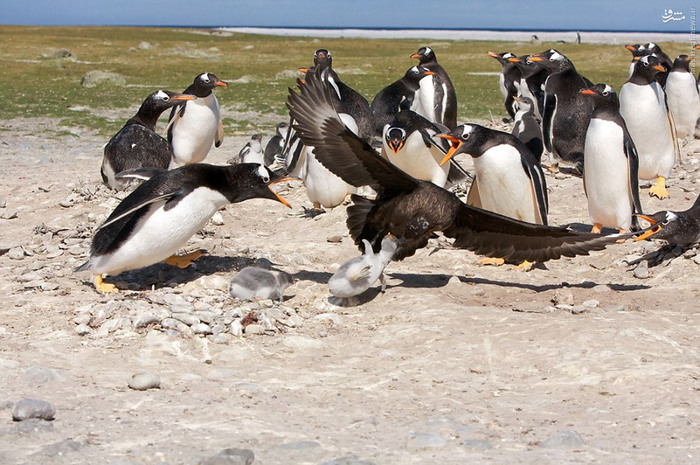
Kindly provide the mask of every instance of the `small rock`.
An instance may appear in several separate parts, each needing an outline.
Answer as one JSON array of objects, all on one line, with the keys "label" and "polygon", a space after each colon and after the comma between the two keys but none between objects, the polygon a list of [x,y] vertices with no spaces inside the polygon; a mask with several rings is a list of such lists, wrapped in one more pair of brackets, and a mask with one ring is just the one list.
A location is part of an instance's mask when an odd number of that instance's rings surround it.
[{"label": "small rock", "polygon": [[329,461],[322,462],[321,465],[375,465],[375,463],[370,461],[362,460],[356,455],[352,455],[346,456],[333,459]]},{"label": "small rock", "polygon": [[7,254],[8,258],[12,259],[13,260],[20,260],[24,259],[25,255],[24,249],[21,247],[14,247],[9,250]]},{"label": "small rock", "polygon": [[693,262],[699,265],[700,265],[700,254],[696,255],[692,258]]},{"label": "small rock", "polygon": [[586,445],[580,435],[575,431],[563,431],[541,442],[541,446],[545,448],[555,449],[570,448],[578,448]]},{"label": "small rock", "polygon": [[149,313],[145,313],[137,316],[133,318],[133,328],[140,328],[148,326],[148,325],[157,323],[161,320],[157,316]]},{"label": "small rock", "polygon": [[211,223],[217,226],[221,226],[225,224],[224,220],[220,212],[216,212],[211,218]]},{"label": "small rock", "polygon": [[338,243],[342,242],[343,236],[341,235],[333,235],[326,238],[327,242],[332,243]]},{"label": "small rock", "polygon": [[245,327],[245,334],[255,334],[259,335],[261,334],[265,334],[265,329],[263,325],[259,324],[250,324]]},{"label": "small rock", "polygon": [[29,419],[54,420],[56,411],[54,407],[49,403],[45,401],[32,399],[22,399],[14,406],[12,414],[14,421],[23,421]]},{"label": "small rock", "polygon": [[145,372],[141,372],[131,376],[128,382],[128,386],[132,389],[141,391],[150,389],[155,388],[160,388],[160,384],[161,382],[159,376],[155,374]]},{"label": "small rock", "polygon": [[18,217],[18,211],[13,209],[4,211],[0,214],[0,218],[5,219],[14,219]]},{"label": "small rock", "polygon": [[555,293],[552,299],[553,304],[557,307],[560,305],[565,305],[572,306],[575,304],[575,300],[572,291],[567,289],[558,289]]},{"label": "small rock", "polygon": [[55,380],[58,378],[57,374],[54,370],[41,366],[32,366],[25,371],[23,375],[23,379],[26,383],[31,384],[45,384]]},{"label": "small rock", "polygon": [[230,325],[229,329],[229,333],[236,337],[238,337],[242,336],[243,332],[243,327],[240,320],[234,320]]},{"label": "small rock", "polygon": [[198,334],[205,335],[212,334],[212,330],[211,328],[208,324],[202,323],[199,323],[192,325],[191,328],[194,333],[194,334]]},{"label": "small rock", "polygon": [[91,329],[88,325],[84,324],[78,324],[74,329],[75,333],[80,336],[84,336],[90,334],[92,330]]},{"label": "small rock", "polygon": [[202,322],[197,317],[190,313],[176,312],[177,313],[172,313],[171,317],[189,326],[193,326]]},{"label": "small rock", "polygon": [[645,260],[641,260],[635,268],[633,272],[634,277],[640,279],[646,279],[650,277],[650,274],[648,268],[648,262]]}]

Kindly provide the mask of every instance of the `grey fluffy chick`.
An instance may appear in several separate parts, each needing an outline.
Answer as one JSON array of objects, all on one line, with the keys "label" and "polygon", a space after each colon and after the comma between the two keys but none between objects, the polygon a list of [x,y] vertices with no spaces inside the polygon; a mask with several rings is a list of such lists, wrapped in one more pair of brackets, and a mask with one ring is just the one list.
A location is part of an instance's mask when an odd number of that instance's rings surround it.
[{"label": "grey fluffy chick", "polygon": [[355,296],[364,292],[379,279],[381,283],[381,290],[384,291],[386,287],[383,271],[394,255],[399,245],[398,240],[389,233],[382,241],[380,252],[374,253],[370,242],[363,239],[364,249],[363,255],[352,258],[343,263],[338,270],[330,279],[328,284],[331,294],[337,297],[346,298]]},{"label": "grey fluffy chick", "polygon": [[268,299],[282,301],[284,291],[289,285],[293,283],[293,277],[288,273],[281,271],[274,271],[256,267],[246,267],[233,276],[230,282],[229,290],[232,296],[241,300]]}]

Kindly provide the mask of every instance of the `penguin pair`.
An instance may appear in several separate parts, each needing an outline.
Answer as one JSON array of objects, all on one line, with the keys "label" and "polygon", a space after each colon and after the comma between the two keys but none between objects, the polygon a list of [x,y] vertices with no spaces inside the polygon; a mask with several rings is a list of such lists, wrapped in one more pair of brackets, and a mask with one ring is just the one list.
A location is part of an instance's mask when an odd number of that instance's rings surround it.
[{"label": "penguin pair", "polygon": [[[216,211],[228,203],[235,203],[255,198],[262,198],[278,201],[289,207],[288,203],[271,189],[272,185],[289,179],[280,177],[265,167],[257,164],[244,164],[221,166],[197,163],[170,170],[146,170],[145,177],[149,179],[142,183],[121,202],[96,232],[91,245],[90,258],[75,271],[92,270],[96,289],[101,292],[117,292],[116,286],[103,282],[104,274],[115,275],[124,271],[145,267],[161,261],[184,268],[201,254],[197,252],[181,257],[172,255],[193,235],[200,230]],[[134,176],[144,176],[143,170],[136,170]]]},{"label": "penguin pair", "polygon": [[665,90],[667,98],[667,104],[675,126],[676,137],[681,140],[692,139],[695,134],[695,129],[700,117],[700,99],[698,93],[697,82],[690,69],[690,64],[692,57],[685,55],[680,55],[675,60],[666,80]]},{"label": "penguin pair", "polygon": [[410,57],[419,59],[419,66],[435,73],[427,76],[419,81],[419,89],[414,99],[412,109],[433,123],[445,126],[449,129],[454,129],[457,125],[457,98],[453,83],[444,69],[438,62],[434,51],[428,47],[422,47]]},{"label": "penguin pair", "polygon": [[184,103],[173,108],[171,112],[167,129],[167,138],[172,147],[174,156],[171,168],[191,163],[198,163],[205,159],[212,146],[219,147],[223,142],[224,136],[223,125],[221,120],[219,104],[213,90],[219,87],[227,87],[227,83],[223,82],[214,74],[205,72],[196,76],[192,84],[183,93],[197,96],[196,100]]},{"label": "penguin pair", "polygon": [[488,52],[487,55],[499,61],[502,67],[499,77],[499,89],[504,99],[504,106],[511,120],[515,119],[517,110],[514,98],[520,94],[519,86],[520,88],[521,73],[520,69],[515,62],[510,60],[512,58],[517,60],[517,56],[510,52],[494,53],[496,52]]},{"label": "penguin pair", "polygon": [[633,215],[642,213],[638,183],[638,168],[639,162],[636,148],[619,110],[620,104],[616,93],[609,85],[599,84],[590,88],[582,90],[581,94],[592,101],[593,111],[585,137],[584,174],[583,172],[584,189],[587,197],[589,214],[593,224],[592,233],[601,233],[603,226],[617,228],[622,233],[638,228],[636,219]]},{"label": "penguin pair", "polygon": [[375,252],[379,252],[384,236],[391,234],[398,239],[399,245],[393,259],[402,260],[415,254],[416,250],[426,246],[435,233],[440,232],[454,240],[454,247],[467,249],[480,254],[520,262],[526,260],[534,262],[587,253],[591,250],[599,250],[619,239],[620,235],[603,236],[577,233],[566,229],[523,222],[465,204],[453,193],[430,182],[417,180],[405,173],[377,154],[373,147],[361,139],[345,125],[334,109],[329,91],[316,74],[309,74],[300,92],[290,91],[288,105],[299,137],[307,144],[315,147],[318,160],[353,186],[370,186],[378,194],[373,198],[352,195],[353,204],[348,209],[347,225],[354,242],[360,247],[366,239]]},{"label": "penguin pair", "polygon": [[619,94],[620,112],[626,123],[629,133],[635,144],[639,158],[639,178],[643,180],[656,179],[656,183],[650,187],[649,194],[661,199],[667,198],[666,179],[669,177],[679,155],[679,149],[673,128],[673,121],[667,108],[665,93],[656,81],[657,74],[666,72],[655,55],[646,55],[637,60],[632,76],[622,87]]},{"label": "penguin pair", "polygon": [[143,102],[135,115],[127,121],[123,127],[108,141],[104,148],[103,162],[101,168],[101,174],[104,184],[115,190],[123,189],[128,182],[116,179],[116,175],[124,170],[142,168],[158,168],[167,169],[173,159],[173,152],[170,143],[155,132],[157,122],[161,114],[166,110],[187,101],[196,99],[194,95],[180,94],[165,90],[158,90],[149,95]]},{"label": "penguin pair", "polygon": [[673,62],[667,54],[662,51],[661,47],[657,44],[650,42],[651,43],[639,44],[629,44],[624,47],[632,53],[632,60],[629,69],[629,76],[631,77],[634,71],[635,63],[644,56],[655,55],[659,60],[660,65],[664,68],[665,73],[661,73],[656,76],[656,79],[663,88],[666,82],[667,74],[671,69],[673,65]]}]

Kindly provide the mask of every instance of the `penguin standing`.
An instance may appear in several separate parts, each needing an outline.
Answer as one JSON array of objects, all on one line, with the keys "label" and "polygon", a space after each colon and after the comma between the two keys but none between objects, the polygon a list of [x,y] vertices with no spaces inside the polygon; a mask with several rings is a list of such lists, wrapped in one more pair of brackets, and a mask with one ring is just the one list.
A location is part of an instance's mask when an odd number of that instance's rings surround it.
[{"label": "penguin standing", "polygon": [[452,129],[457,126],[457,98],[453,83],[444,69],[438,62],[434,51],[428,47],[422,47],[410,57],[419,59],[419,66],[427,69],[436,74],[421,78],[418,99],[423,102],[423,106],[427,109],[432,108],[433,118],[423,114],[429,121],[440,124]]},{"label": "penguin standing", "polygon": [[522,142],[513,135],[474,124],[460,125],[448,134],[438,135],[451,142],[452,146],[444,160],[444,162],[461,153],[467,153],[473,158],[475,177],[467,198],[467,204],[471,205],[522,221],[543,225],[547,225],[548,199],[544,174],[538,161]]},{"label": "penguin standing", "polygon": [[416,66],[409,68],[403,77],[380,90],[375,96],[371,103],[371,107],[374,117],[377,132],[381,135],[386,124],[390,124],[399,111],[410,109],[413,102],[420,87],[419,81],[427,75],[433,75],[434,73],[426,68]]},{"label": "penguin standing", "polygon": [[663,91],[656,82],[656,75],[664,71],[657,57],[648,54],[637,61],[633,75],[622,87],[619,95],[620,111],[637,150],[639,158],[639,178],[643,180],[656,179],[656,183],[650,187],[649,194],[662,199],[667,197],[666,180],[670,175],[678,156],[678,146],[672,128],[671,118],[667,109]]},{"label": "penguin standing", "polygon": [[237,158],[239,163],[251,163],[264,164],[264,156],[262,144],[262,134],[253,134],[250,140],[239,152]]},{"label": "penguin standing", "polygon": [[550,71],[544,85],[544,103],[542,117],[542,137],[545,148],[552,156],[554,165],[561,163],[572,165],[581,173],[583,169],[584,157],[584,144],[586,129],[590,120],[592,109],[592,102],[579,92],[593,85],[589,80],[577,72],[572,62],[565,56],[556,50],[551,49],[546,52],[530,56],[528,60],[540,63]]},{"label": "penguin standing", "polygon": [[502,67],[499,77],[499,88],[504,99],[504,105],[508,114],[511,119],[515,119],[516,112],[514,98],[520,94],[520,85],[521,73],[520,68],[509,58],[518,58],[513,53],[509,52],[496,53],[488,51],[487,55],[498,60]]},{"label": "penguin standing", "polygon": [[530,98],[523,96],[515,96],[513,101],[516,111],[514,119],[514,125],[511,133],[525,144],[540,163],[544,150],[541,127],[539,122],[536,118],[534,112],[535,105]]},{"label": "penguin standing", "polygon": [[173,148],[174,158],[171,166],[175,167],[191,163],[197,163],[204,160],[213,144],[218,148],[223,142],[224,135],[218,100],[212,90],[218,87],[227,87],[227,84],[211,73],[202,73],[195,78],[193,83],[183,92],[199,97],[194,101],[185,103],[174,108],[171,113],[168,125],[167,137]]},{"label": "penguin standing", "polygon": [[227,204],[255,198],[264,198],[278,201],[289,207],[288,203],[272,190],[271,185],[289,178],[281,178],[262,165],[244,164],[221,166],[202,164],[192,164],[171,170],[156,170],[155,174],[139,186],[121,202],[96,232],[91,245],[90,258],[75,271],[83,271],[92,268],[96,289],[101,292],[117,292],[115,285],[102,282],[103,274],[115,275],[124,271],[145,267],[161,261],[184,268],[202,254],[197,252],[179,258],[172,255],[193,235],[200,230],[217,210]]},{"label": "penguin standing", "polygon": [[603,226],[617,228],[623,233],[638,228],[633,213],[642,213],[638,183],[638,158],[634,143],[629,135],[625,122],[619,112],[619,101],[614,89],[604,84],[599,84],[588,89],[581,90],[581,94],[592,100],[594,110],[586,133],[583,181],[588,203],[589,214],[593,223],[592,233],[600,233]]},{"label": "penguin standing", "polygon": [[681,55],[675,59],[672,68],[666,80],[666,85],[665,89],[667,97],[667,103],[675,125],[676,135],[679,139],[693,138],[694,136],[697,123],[700,118],[700,99],[696,81],[690,69],[690,63],[692,57],[685,55]]},{"label": "penguin standing", "polygon": [[281,122],[277,124],[275,133],[268,142],[265,147],[264,154],[264,164],[268,166],[272,165],[282,154],[289,129],[289,124],[286,122]]},{"label": "penguin standing", "polygon": [[175,93],[170,91],[158,90],[149,95],[143,102],[135,116],[129,119],[125,124],[109,141],[105,146],[101,174],[104,183],[111,188],[116,190],[124,188],[127,183],[115,179],[115,175],[124,170],[139,168],[158,168],[167,169],[174,156],[169,142],[155,132],[155,128],[159,117],[165,110],[188,100],[195,100],[195,96]]},{"label": "penguin standing", "polygon": [[530,98],[534,104],[534,112],[536,119],[541,120],[544,103],[544,84],[551,71],[538,61],[530,61],[528,55],[524,57],[511,57],[507,60],[514,63],[520,71],[520,76],[519,95]]}]

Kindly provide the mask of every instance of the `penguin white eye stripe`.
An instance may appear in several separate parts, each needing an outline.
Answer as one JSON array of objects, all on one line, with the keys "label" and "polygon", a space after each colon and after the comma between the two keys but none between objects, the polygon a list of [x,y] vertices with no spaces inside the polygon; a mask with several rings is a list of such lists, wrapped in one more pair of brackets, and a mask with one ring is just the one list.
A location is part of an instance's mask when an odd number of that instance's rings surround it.
[{"label": "penguin white eye stripe", "polygon": [[424,55],[426,55],[432,53],[432,48],[431,50],[428,46],[427,48],[426,46]]},{"label": "penguin white eye stripe", "polygon": [[465,137],[467,137],[473,130],[474,129],[473,126],[469,125],[464,125],[462,136]]},{"label": "penguin white eye stripe", "polygon": [[668,211],[666,214],[666,220],[667,222],[674,221],[678,218],[677,215],[672,212]]},{"label": "penguin white eye stripe", "polygon": [[169,99],[169,97],[166,93],[161,90],[160,90],[156,92],[156,97],[160,99],[167,100]]},{"label": "penguin white eye stripe", "polygon": [[264,179],[269,179],[268,173],[267,169],[263,166],[261,165],[257,168],[257,172],[260,177]]},{"label": "penguin white eye stripe", "polygon": [[210,82],[211,79],[210,78],[208,74],[209,73],[203,73],[202,75],[202,79],[206,82]]}]

